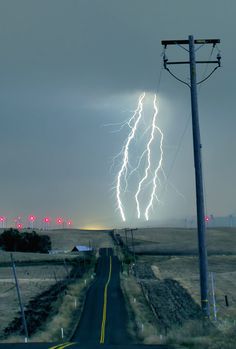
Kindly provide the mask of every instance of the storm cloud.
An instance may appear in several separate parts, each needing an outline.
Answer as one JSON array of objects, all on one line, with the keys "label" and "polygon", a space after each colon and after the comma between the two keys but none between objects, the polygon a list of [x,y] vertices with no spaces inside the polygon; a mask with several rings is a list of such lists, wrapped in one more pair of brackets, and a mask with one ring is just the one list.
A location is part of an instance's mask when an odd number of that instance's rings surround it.
[{"label": "storm cloud", "polygon": [[[108,123],[118,123],[127,119],[136,105],[140,91],[146,91],[151,95],[156,92],[162,63],[162,52],[161,39],[186,39],[191,34],[198,38],[221,38],[222,66],[202,87],[199,93],[199,106],[202,137],[207,210],[209,214],[222,215],[236,213],[235,199],[236,193],[235,179],[236,165],[235,159],[236,139],[234,68],[235,49],[233,41],[236,7],[234,0],[221,1],[149,0],[3,0],[0,4],[0,92],[1,116],[0,157],[1,161],[0,188],[1,197],[0,214],[11,217],[33,213],[39,216],[46,214],[63,216],[72,218],[77,226],[121,226],[121,221],[116,206],[113,188],[116,171],[109,171],[113,158],[121,149],[127,130],[113,134],[115,128],[103,126]],[[165,157],[164,168],[169,176],[169,185],[163,196],[163,205],[155,205],[151,219],[156,222],[177,217],[195,216],[194,176],[190,114],[190,95],[188,89],[163,71],[159,88],[160,122],[165,133]],[[181,59],[187,55],[180,47],[167,50],[168,58]],[[204,48],[198,51],[199,57],[207,60],[211,48]],[[139,225],[135,214],[130,210],[129,225]],[[184,79],[188,79],[189,71],[187,66],[178,72]],[[133,196],[128,197],[126,203],[132,206]],[[179,196],[173,186],[184,195],[185,199]],[[199,69],[199,77],[204,72]],[[175,154],[180,143],[180,151]]]}]

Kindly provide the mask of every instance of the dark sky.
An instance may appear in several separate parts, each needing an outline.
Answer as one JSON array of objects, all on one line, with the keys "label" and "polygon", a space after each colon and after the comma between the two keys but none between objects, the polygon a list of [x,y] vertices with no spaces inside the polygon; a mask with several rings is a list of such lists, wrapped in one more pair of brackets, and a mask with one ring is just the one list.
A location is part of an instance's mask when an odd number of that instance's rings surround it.
[{"label": "dark sky", "polygon": [[[1,105],[0,152],[1,166],[0,179],[0,214],[12,217],[19,215],[26,216],[32,213],[39,217],[44,215],[70,217],[78,227],[123,226],[117,209],[113,187],[118,164],[110,171],[113,156],[120,152],[128,130],[124,129],[116,134],[117,126],[103,126],[109,123],[119,123],[130,117],[130,111],[135,109],[139,93],[146,91],[150,100],[158,87],[158,78],[161,67],[161,39],[186,39],[191,33],[197,38],[221,38],[222,66],[201,88],[199,95],[199,106],[202,137],[207,213],[217,215],[236,214],[235,157],[236,142],[235,99],[235,58],[236,50],[234,46],[236,4],[234,0],[219,1],[159,0],[2,0],[0,4],[0,101]],[[191,128],[190,122],[176,158],[176,150],[190,114],[190,95],[188,89],[174,80],[164,70],[159,88],[159,119],[165,135],[164,169],[169,177],[166,190],[162,190],[161,204],[155,204],[148,224],[176,217],[190,217],[195,215],[194,179]],[[128,219],[127,224],[139,225],[133,207],[133,193],[128,191],[125,200]],[[179,47],[167,50],[169,59],[186,58],[187,53]],[[207,47],[198,51],[198,58],[208,59],[211,48]],[[188,78],[188,66],[177,71],[184,79]]]}]

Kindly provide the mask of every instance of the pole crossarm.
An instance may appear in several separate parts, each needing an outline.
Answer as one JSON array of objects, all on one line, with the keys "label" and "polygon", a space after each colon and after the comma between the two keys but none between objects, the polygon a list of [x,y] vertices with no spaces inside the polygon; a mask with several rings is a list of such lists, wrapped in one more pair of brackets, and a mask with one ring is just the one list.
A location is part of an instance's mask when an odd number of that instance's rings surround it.
[{"label": "pole crossarm", "polygon": [[[183,48],[187,51],[189,52],[190,51],[185,48],[181,46],[183,45],[187,45],[189,46],[190,41],[188,40],[162,40],[161,42],[164,47],[163,57],[163,61],[164,69],[168,71],[175,79],[184,84],[190,87],[190,84],[180,78],[173,73],[168,67],[168,66],[173,65],[187,65],[185,64],[191,65],[191,61],[169,61],[165,53],[165,51],[168,45],[175,45],[179,46]],[[200,64],[217,64],[217,66],[209,73],[207,77],[204,77],[201,81],[197,82],[197,86],[198,85],[204,82],[220,67],[221,67],[221,55],[218,49],[218,53],[216,57],[216,60],[203,60],[195,61],[195,65]],[[202,45],[209,44],[213,44],[213,47],[212,52],[217,43],[220,43],[220,39],[196,39],[195,41],[194,39],[194,44]]]},{"label": "pole crossarm", "polygon": [[[166,65],[170,65],[183,64],[190,64],[190,62],[188,61],[175,61],[171,62],[167,62]],[[217,60],[215,61],[196,61],[197,64],[208,64],[212,63],[217,64],[220,62]]]},{"label": "pole crossarm", "polygon": [[[189,45],[189,40],[163,40],[162,39],[161,44],[166,47],[169,45]],[[211,44],[215,45],[219,43],[220,43],[220,39],[195,39],[194,42],[196,44],[201,44],[199,45],[206,44]]]}]

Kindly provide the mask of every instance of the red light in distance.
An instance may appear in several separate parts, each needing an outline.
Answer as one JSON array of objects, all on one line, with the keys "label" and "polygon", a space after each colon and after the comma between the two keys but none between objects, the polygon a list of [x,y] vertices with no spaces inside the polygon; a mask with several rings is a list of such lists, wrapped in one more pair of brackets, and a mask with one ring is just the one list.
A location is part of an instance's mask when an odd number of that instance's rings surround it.
[{"label": "red light in distance", "polygon": [[60,225],[63,224],[63,218],[59,217],[56,219],[56,224]]},{"label": "red light in distance", "polygon": [[72,226],[72,221],[70,220],[68,220],[67,223],[68,226]]},{"label": "red light in distance", "polygon": [[206,222],[209,222],[210,218],[209,220],[209,216],[206,216],[205,219]]},{"label": "red light in distance", "polygon": [[30,222],[34,222],[36,219],[37,218],[33,215],[30,215],[28,218],[28,219]]},{"label": "red light in distance", "polygon": [[5,222],[6,218],[2,216],[0,218],[0,222],[3,222],[1,223]]},{"label": "red light in distance", "polygon": [[20,231],[23,227],[23,224],[19,223],[18,222],[17,227]]},{"label": "red light in distance", "polygon": [[50,223],[51,220],[50,217],[46,217],[42,220],[46,223]]}]

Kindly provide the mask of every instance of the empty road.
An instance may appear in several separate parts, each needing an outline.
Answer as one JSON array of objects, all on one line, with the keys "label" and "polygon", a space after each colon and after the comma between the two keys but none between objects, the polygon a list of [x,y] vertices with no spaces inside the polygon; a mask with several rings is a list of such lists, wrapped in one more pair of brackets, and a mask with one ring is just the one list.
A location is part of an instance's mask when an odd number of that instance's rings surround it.
[{"label": "empty road", "polygon": [[114,347],[116,349],[143,349],[151,348],[170,349],[170,347],[163,345],[156,345],[150,346],[133,343],[127,331],[128,317],[123,294],[120,287],[120,272],[121,264],[117,257],[113,255],[113,250],[110,248],[104,248],[99,250],[99,255],[96,271],[96,277],[93,283],[88,290],[83,310],[79,324],[72,338],[71,342],[65,342],[60,344],[46,343],[8,344],[0,344],[0,349],[5,348],[30,348],[40,349],[45,348],[53,349],[76,348],[89,348],[94,349],[102,346],[104,349]]},{"label": "empty road", "polygon": [[71,341],[90,344],[118,344],[131,343],[131,339],[127,332],[128,315],[126,310],[124,298],[120,286],[120,262],[117,257],[113,255],[113,251],[110,247],[106,249],[100,249],[100,256],[98,260],[97,268],[96,272],[97,276],[94,283],[90,288],[87,294],[85,305],[83,311],[79,325]]}]

